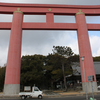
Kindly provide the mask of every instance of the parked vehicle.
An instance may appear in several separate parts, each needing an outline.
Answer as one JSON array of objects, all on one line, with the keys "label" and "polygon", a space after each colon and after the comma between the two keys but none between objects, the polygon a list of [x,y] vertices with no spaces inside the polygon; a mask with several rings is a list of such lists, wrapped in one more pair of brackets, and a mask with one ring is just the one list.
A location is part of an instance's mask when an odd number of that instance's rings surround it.
[{"label": "parked vehicle", "polygon": [[32,87],[32,92],[20,92],[19,95],[21,98],[22,99],[31,98],[29,97],[33,98],[37,98],[42,99],[43,95],[43,92],[38,89],[38,87],[34,87],[36,86]]},{"label": "parked vehicle", "polygon": [[98,84],[97,89],[100,90],[100,85],[99,86]]}]

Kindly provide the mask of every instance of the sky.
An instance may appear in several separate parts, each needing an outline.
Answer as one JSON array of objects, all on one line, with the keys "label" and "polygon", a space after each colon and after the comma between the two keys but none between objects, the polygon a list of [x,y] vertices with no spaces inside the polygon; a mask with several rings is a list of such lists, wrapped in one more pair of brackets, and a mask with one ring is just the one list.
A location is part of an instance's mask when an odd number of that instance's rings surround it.
[{"label": "sky", "polygon": [[[23,33],[22,36],[22,55],[32,55],[37,54],[48,55],[48,53],[52,53],[53,46],[66,46],[71,47],[73,51],[75,54],[79,54],[78,46],[77,35],[77,31],[65,31],[45,30],[23,30],[22,33]],[[0,0],[0,2],[5,3],[18,3],[41,4],[56,4],[73,5],[100,5],[100,0]],[[10,30],[0,30],[0,66],[4,66],[5,63],[6,65],[7,59],[8,51],[10,36]],[[98,46],[98,45],[100,38],[100,31],[88,31],[90,42],[92,52],[92,56],[100,56],[100,46]],[[30,15],[24,15],[24,17],[23,21],[26,22],[46,22],[46,16],[44,15],[34,15],[28,16]],[[54,22],[57,23],[76,23],[75,20],[75,16],[56,16],[58,15],[54,16]],[[86,22],[89,23],[96,23],[100,24],[100,16],[86,16]],[[12,17],[14,16],[10,15],[0,14],[0,22],[12,22]]]}]

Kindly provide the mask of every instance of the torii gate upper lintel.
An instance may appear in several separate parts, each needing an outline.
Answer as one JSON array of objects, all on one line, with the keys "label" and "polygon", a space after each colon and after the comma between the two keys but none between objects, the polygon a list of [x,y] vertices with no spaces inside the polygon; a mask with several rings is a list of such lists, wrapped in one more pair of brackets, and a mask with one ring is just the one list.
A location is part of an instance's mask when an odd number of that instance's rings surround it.
[{"label": "torii gate upper lintel", "polygon": [[[93,61],[92,56],[89,39],[88,32],[88,30],[100,30],[100,24],[87,24],[86,21],[85,16],[88,15],[92,16],[95,15],[95,16],[100,15],[100,5],[96,6],[89,6],[63,5],[42,4],[20,4],[4,3],[0,3],[0,14],[13,14],[13,18],[12,22],[0,22],[0,27],[1,31],[3,29],[10,30],[11,28],[11,33],[9,47],[7,63],[5,79],[4,90],[4,94],[9,95],[14,94],[18,94],[20,89],[20,66],[21,60],[20,62],[21,54],[21,50],[22,34],[22,30],[77,30],[78,42],[79,47],[79,51],[80,57],[84,56],[85,57],[84,64],[85,73],[86,83],[88,90],[88,92],[91,92],[91,83],[89,82],[87,77],[91,75],[95,76],[94,77],[93,85],[94,87],[94,91],[97,91],[96,75],[95,74]],[[35,14],[46,15],[46,22],[44,23],[32,23],[24,22],[23,24],[23,16],[26,14],[33,15]],[[76,23],[54,23],[54,15],[74,15],[76,19]],[[82,62],[80,59],[81,69],[81,73],[83,89],[84,90],[85,85],[84,74],[83,69]]]}]

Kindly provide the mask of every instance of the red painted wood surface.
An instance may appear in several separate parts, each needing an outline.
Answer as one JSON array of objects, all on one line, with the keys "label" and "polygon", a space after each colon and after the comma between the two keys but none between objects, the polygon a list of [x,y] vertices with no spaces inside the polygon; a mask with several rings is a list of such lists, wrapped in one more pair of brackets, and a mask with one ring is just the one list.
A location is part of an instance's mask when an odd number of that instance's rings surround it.
[{"label": "red painted wood surface", "polygon": [[[96,80],[95,73],[93,61],[91,50],[89,39],[87,25],[86,24],[85,15],[83,14],[80,14],[76,15],[76,21],[78,29],[77,31],[78,43],[79,47],[79,51],[80,57],[84,56],[84,62],[82,63],[81,57],[80,60],[81,68],[81,72],[82,82],[85,82],[84,77],[84,72],[85,74],[86,82],[88,82],[88,76],[94,75],[95,79],[96,82]],[[86,70],[83,70],[84,69]]]},{"label": "red painted wood surface", "polygon": [[22,28],[23,14],[19,13],[14,13],[13,16],[13,18],[11,30],[10,41],[9,46],[8,57],[7,62],[6,73],[5,80],[5,84],[20,84],[20,72],[21,58],[21,49],[22,35]]},{"label": "red painted wood surface", "polygon": [[[26,22],[22,24],[22,30],[77,30],[77,24],[75,23],[52,23],[52,25],[49,24],[51,23],[35,23],[31,22],[33,23]],[[11,24],[13,23],[9,22],[0,22],[0,30],[11,30]],[[87,28],[88,30],[92,30],[96,31],[100,30],[100,24],[87,24]]]},{"label": "red painted wood surface", "polygon": [[14,13],[12,12],[15,11],[18,7],[22,9],[20,10],[25,14],[45,14],[51,11],[48,11],[49,8],[53,9],[52,10],[51,12],[55,14],[56,16],[56,14],[61,15],[75,15],[78,11],[80,9],[87,15],[100,15],[100,5],[96,6],[87,6],[83,5],[85,6],[79,5],[60,5],[46,4],[19,4],[5,3],[0,3],[0,13],[10,14]]}]

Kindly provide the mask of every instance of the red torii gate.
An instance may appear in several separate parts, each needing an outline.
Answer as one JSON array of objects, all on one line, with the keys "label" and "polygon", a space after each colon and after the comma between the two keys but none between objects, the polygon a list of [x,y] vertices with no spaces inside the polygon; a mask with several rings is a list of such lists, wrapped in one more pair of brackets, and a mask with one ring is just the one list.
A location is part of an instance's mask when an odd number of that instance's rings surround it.
[{"label": "red torii gate", "polygon": [[[22,34],[22,30],[77,30],[78,41],[79,47],[79,51],[80,57],[84,56],[85,57],[84,61],[85,75],[87,88],[88,92],[91,92],[91,83],[89,82],[87,77],[92,75],[94,76],[93,87],[94,85],[94,90],[96,93],[97,89],[96,77],[95,75],[94,66],[92,56],[89,39],[88,32],[88,30],[100,30],[100,24],[87,24],[85,19],[85,15],[94,16],[94,15],[96,16],[100,15],[100,6],[82,6],[70,5],[66,5],[40,4],[20,4],[4,3],[0,3],[0,14],[13,14],[13,18],[12,23],[10,22],[0,22],[0,29],[3,30],[11,30],[11,33],[9,47],[7,63],[5,79],[4,88],[4,94],[10,95],[13,94],[18,94],[20,89],[20,76],[21,50]],[[42,15],[46,15],[46,23],[34,23],[24,22],[23,24],[23,15],[27,15],[25,14],[32,15],[36,15],[34,14]],[[76,23],[54,23],[54,15],[74,15],[76,18]],[[81,69],[81,73],[83,89],[84,91],[85,84],[84,84],[85,82],[83,72],[84,74],[83,69],[82,62],[80,59]]]}]

